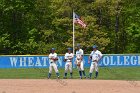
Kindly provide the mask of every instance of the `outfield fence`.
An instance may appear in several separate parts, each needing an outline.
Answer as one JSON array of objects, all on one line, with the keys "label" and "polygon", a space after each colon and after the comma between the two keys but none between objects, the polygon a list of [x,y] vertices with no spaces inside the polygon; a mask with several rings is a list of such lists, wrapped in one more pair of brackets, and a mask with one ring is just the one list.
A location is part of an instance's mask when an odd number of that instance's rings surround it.
[{"label": "outfield fence", "polygon": [[[0,58],[0,68],[36,68],[34,67],[41,68],[48,68],[49,66],[49,59],[47,55],[1,55]],[[105,67],[103,66],[108,67],[118,67],[122,66],[126,67],[131,66],[140,66],[140,54],[104,54],[102,59],[100,60],[99,65],[100,66]],[[63,62],[64,58],[64,55],[59,55],[58,58],[59,58],[57,62],[58,67],[60,68],[64,68],[65,62]],[[84,66],[89,68],[90,64],[88,64],[88,57],[89,55],[88,54],[84,56]],[[73,68],[77,67],[76,66],[74,63],[75,59],[74,57],[73,62]]]}]

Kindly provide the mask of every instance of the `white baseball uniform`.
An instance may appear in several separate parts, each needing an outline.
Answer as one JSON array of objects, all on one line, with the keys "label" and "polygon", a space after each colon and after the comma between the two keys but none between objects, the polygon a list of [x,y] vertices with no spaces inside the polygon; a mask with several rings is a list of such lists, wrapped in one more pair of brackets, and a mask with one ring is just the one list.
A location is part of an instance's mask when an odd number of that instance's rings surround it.
[{"label": "white baseball uniform", "polygon": [[85,52],[81,49],[80,49],[76,51],[76,62],[81,62],[80,67],[78,65],[78,70],[81,71],[85,70],[84,69],[84,65],[82,57],[83,57],[84,53]]},{"label": "white baseball uniform", "polygon": [[50,66],[49,67],[49,73],[52,73],[52,68],[54,68],[55,72],[58,73],[58,70],[56,62],[58,62],[51,59],[52,58],[57,58],[57,53],[50,53],[49,56],[49,60],[50,58],[49,62]]},{"label": "white baseball uniform", "polygon": [[69,72],[68,71],[69,68],[70,72],[71,74],[72,72],[72,58],[74,57],[73,53],[66,53],[65,56],[66,61],[65,66],[65,73]]},{"label": "white baseball uniform", "polygon": [[98,50],[94,51],[92,51],[90,55],[91,58],[92,56],[92,63],[91,61],[90,71],[88,72],[92,73],[94,69],[98,72],[98,62],[102,56],[102,53]]}]

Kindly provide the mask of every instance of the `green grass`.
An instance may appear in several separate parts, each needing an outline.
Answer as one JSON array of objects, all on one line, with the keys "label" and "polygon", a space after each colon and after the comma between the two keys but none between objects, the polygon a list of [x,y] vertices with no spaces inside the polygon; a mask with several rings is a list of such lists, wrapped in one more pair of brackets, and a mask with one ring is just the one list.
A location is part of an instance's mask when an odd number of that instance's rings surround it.
[{"label": "green grass", "polygon": [[[116,67],[114,68],[104,67],[100,67],[99,70],[99,74],[98,79],[101,80],[101,79],[104,80],[140,80],[140,67],[118,67],[120,68]],[[43,79],[47,78],[48,72],[49,69],[45,68],[39,69],[41,68],[19,68],[17,69],[13,68],[15,69],[0,69],[0,79]],[[77,69],[73,69],[73,78],[79,78],[78,70]],[[59,69],[60,74],[60,78],[63,78],[64,73],[64,69]],[[54,72],[54,69],[52,75],[51,79],[52,78],[56,78],[56,76]],[[88,77],[89,68],[85,68],[85,70]],[[95,74],[95,73],[95,70],[92,76],[93,78]],[[68,76],[69,78],[69,74],[68,72]]]}]

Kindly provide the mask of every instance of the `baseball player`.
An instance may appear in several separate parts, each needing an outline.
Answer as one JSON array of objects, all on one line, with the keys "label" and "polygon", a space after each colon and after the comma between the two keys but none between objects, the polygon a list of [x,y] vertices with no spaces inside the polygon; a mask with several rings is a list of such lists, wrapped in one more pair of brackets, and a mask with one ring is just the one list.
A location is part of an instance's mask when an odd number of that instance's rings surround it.
[{"label": "baseball player", "polygon": [[86,79],[86,75],[84,70],[84,66],[83,59],[84,51],[80,48],[80,44],[77,44],[76,58],[75,64],[76,64],[79,71],[80,79],[82,79],[82,72],[84,76]]},{"label": "baseball player", "polygon": [[57,62],[58,59],[57,54],[56,52],[55,54],[55,48],[53,48],[52,47],[51,52],[49,55],[49,65],[50,63],[49,69],[48,80],[51,76],[52,70],[53,67],[55,71],[56,73],[58,79],[59,77],[59,73],[56,62]]},{"label": "baseball player", "polygon": [[89,57],[88,63],[90,64],[90,59],[92,61],[91,64],[89,74],[89,79],[91,79],[92,73],[95,68],[96,72],[94,79],[95,78],[96,79],[98,75],[98,63],[102,57],[103,56],[101,52],[98,50],[96,49],[99,48],[95,45],[91,48],[93,48],[93,51],[91,53]]},{"label": "baseball player", "polygon": [[67,77],[67,73],[69,69],[70,72],[70,78],[72,78],[72,60],[74,56],[72,52],[71,54],[72,48],[68,48],[68,51],[65,55],[65,59],[63,60],[67,63],[65,63],[65,68],[64,79],[68,78]]}]

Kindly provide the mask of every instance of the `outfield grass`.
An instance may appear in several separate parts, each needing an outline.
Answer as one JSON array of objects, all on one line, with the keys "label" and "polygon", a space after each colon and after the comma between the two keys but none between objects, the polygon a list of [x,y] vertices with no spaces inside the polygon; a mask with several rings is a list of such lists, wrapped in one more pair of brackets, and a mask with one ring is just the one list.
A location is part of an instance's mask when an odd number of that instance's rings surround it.
[{"label": "outfield grass", "polygon": [[[140,67],[118,67],[120,68],[116,67],[114,68],[104,67],[100,67],[99,70],[99,74],[98,79],[109,80],[140,80]],[[19,68],[17,69],[0,69],[0,79],[43,79],[47,78],[48,73],[48,69],[46,68],[41,68],[43,69],[37,68]],[[73,78],[79,78],[78,70],[77,69],[73,69]],[[64,69],[59,69],[60,74],[60,78],[63,78],[64,73]],[[88,77],[89,68],[85,68],[85,70]],[[52,77],[52,78],[56,78],[56,76],[53,70]],[[92,76],[94,77],[94,73],[95,74],[94,72]],[[69,73],[68,76],[69,78]]]}]

